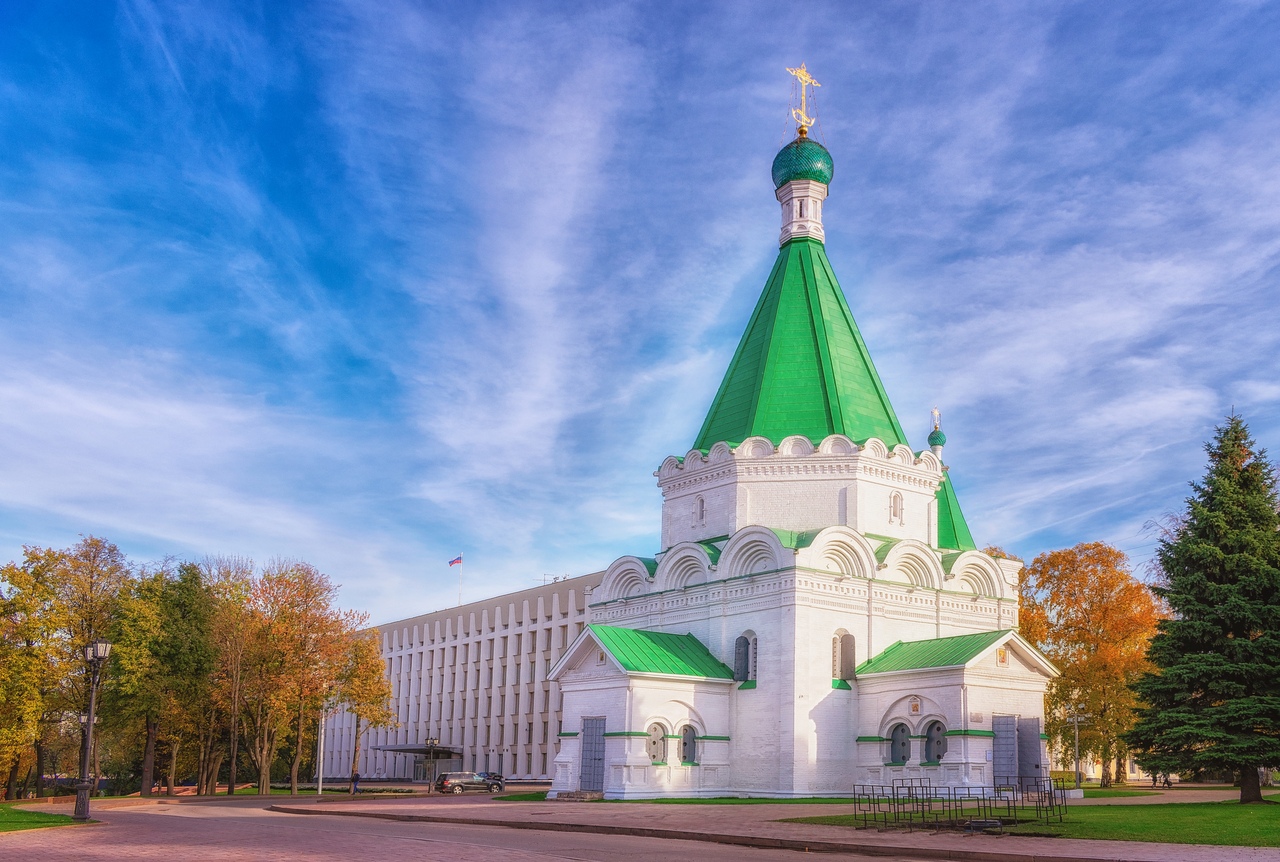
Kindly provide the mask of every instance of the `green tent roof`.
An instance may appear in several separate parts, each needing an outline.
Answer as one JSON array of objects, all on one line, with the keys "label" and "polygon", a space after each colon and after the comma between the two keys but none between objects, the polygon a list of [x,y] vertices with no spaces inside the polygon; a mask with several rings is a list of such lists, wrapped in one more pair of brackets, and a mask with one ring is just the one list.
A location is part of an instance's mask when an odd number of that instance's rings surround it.
[{"label": "green tent roof", "polygon": [[855,675],[861,675],[898,671],[962,666],[1008,634],[1013,630],[998,630],[936,639],[906,642],[898,641],[874,657],[864,662],[855,669]]},{"label": "green tent roof", "polygon": [[681,635],[590,624],[589,628],[601,645],[629,672],[661,674],[732,680],[732,670],[715,658],[699,640],[691,634]]},{"label": "green tent roof", "polygon": [[705,450],[721,440],[735,445],[750,436],[764,436],[776,444],[789,435],[803,435],[816,443],[833,433],[845,434],[860,444],[874,435],[891,447],[907,441],[827,258],[823,244],[812,237],[793,238],[780,249],[775,265],[693,447]]},{"label": "green tent roof", "polygon": [[973,538],[963,514],[949,474],[944,474],[943,482],[936,493],[938,508],[938,547],[953,550],[977,550],[977,546]]}]

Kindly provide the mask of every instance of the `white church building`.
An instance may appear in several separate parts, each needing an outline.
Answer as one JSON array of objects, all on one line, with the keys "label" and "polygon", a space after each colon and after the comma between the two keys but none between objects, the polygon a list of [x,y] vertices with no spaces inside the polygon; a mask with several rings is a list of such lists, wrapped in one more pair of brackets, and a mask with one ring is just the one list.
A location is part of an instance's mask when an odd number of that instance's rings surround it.
[{"label": "white church building", "polygon": [[1045,687],[1057,671],[1018,634],[1017,563],[977,550],[941,456],[946,441],[936,415],[928,449],[913,450],[897,419],[825,253],[821,211],[834,170],[830,153],[800,127],[797,138],[778,153],[771,172],[782,211],[782,248],[692,450],[665,460],[656,474],[663,496],[661,551],[652,557],[630,556],[614,561],[588,599],[588,626],[548,674],[563,695],[563,717],[551,795],[593,793],[620,799],[699,795],[801,796],[850,793],[855,784],[890,785],[901,779],[923,779],[935,785],[986,787],[1049,774],[1042,729]]},{"label": "white church building", "polygon": [[[447,755],[451,768],[496,769],[512,777],[551,778],[551,794],[633,799],[669,796],[769,796],[852,795],[855,785],[889,785],[905,780],[979,789],[1049,776],[1043,732],[1044,691],[1057,670],[1018,634],[1017,562],[982,553],[972,538],[942,456],[946,440],[936,413],[926,449],[909,445],[825,253],[822,211],[834,170],[831,155],[800,126],[797,137],[777,154],[771,172],[783,219],[778,257],[696,440],[687,454],[665,458],[655,475],[663,497],[660,552],[618,559],[603,573],[550,587],[565,594],[507,603],[505,598],[382,627],[402,725],[371,740],[361,764],[408,778],[414,757]],[[326,776],[346,774],[354,735],[348,717],[339,716],[327,732]]]}]

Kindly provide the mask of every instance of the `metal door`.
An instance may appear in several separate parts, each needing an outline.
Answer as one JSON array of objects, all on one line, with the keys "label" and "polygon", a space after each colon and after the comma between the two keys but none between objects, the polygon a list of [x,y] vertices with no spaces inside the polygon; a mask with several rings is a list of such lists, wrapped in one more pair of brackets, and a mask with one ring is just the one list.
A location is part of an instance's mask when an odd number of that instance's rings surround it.
[{"label": "metal door", "polygon": [[581,747],[580,790],[588,792],[603,792],[605,748],[604,744],[605,718],[583,718],[580,737]]},{"label": "metal door", "polygon": [[1016,783],[1018,775],[1017,717],[1009,715],[993,715],[992,720],[993,736],[993,776],[995,785],[1008,785]]},{"label": "metal door", "polygon": [[[1041,719],[1037,717],[1021,717],[1017,722],[1019,778],[1033,783],[1047,777],[1043,765],[1045,761],[1042,755],[1045,749],[1041,735]],[[1033,785],[1024,782],[1028,788]]]}]

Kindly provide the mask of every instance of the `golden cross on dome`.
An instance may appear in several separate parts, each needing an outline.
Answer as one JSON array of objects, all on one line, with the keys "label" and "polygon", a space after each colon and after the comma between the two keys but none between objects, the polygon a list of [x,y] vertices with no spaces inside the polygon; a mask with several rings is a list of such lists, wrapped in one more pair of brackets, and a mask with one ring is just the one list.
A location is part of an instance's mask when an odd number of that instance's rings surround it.
[{"label": "golden cross on dome", "polygon": [[940,410],[935,406],[931,412],[934,426],[934,430],[940,430]]},{"label": "golden cross on dome", "polygon": [[816,88],[821,86],[811,75],[807,70],[806,65],[802,63],[799,68],[787,68],[788,72],[796,78],[800,88],[801,107],[792,110],[793,117],[797,122],[802,136],[816,120],[807,112],[807,88],[812,87]]}]

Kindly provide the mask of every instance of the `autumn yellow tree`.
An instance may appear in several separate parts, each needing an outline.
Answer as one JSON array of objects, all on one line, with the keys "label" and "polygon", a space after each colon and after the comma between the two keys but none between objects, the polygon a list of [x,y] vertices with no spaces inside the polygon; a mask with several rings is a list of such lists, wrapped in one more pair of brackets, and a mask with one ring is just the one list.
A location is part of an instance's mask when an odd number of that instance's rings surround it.
[{"label": "autumn yellow tree", "polygon": [[42,730],[42,720],[52,716],[51,697],[58,688],[61,676],[61,653],[56,635],[63,625],[58,586],[60,552],[27,546],[22,563],[9,563],[0,568],[0,766],[7,771],[6,796],[11,798],[16,784],[19,761],[23,751],[37,742]]},{"label": "autumn yellow tree", "polygon": [[1080,714],[1080,751],[1102,761],[1102,786],[1112,784],[1112,764],[1127,752],[1119,736],[1134,725],[1136,698],[1129,686],[1150,667],[1145,653],[1162,613],[1151,591],[1131,574],[1125,553],[1105,543],[1094,542],[1038,555],[1026,569],[1021,583],[1020,632],[1058,666],[1061,676],[1051,682],[1046,696],[1047,732],[1058,751],[1070,750],[1074,743],[1073,715]]},{"label": "autumn yellow tree", "polygon": [[381,652],[381,633],[375,628],[356,633],[349,639],[343,669],[336,692],[337,698],[354,719],[355,729],[351,771],[352,775],[357,772],[362,736],[370,727],[388,727],[396,725],[396,714],[390,709],[391,690]]}]

